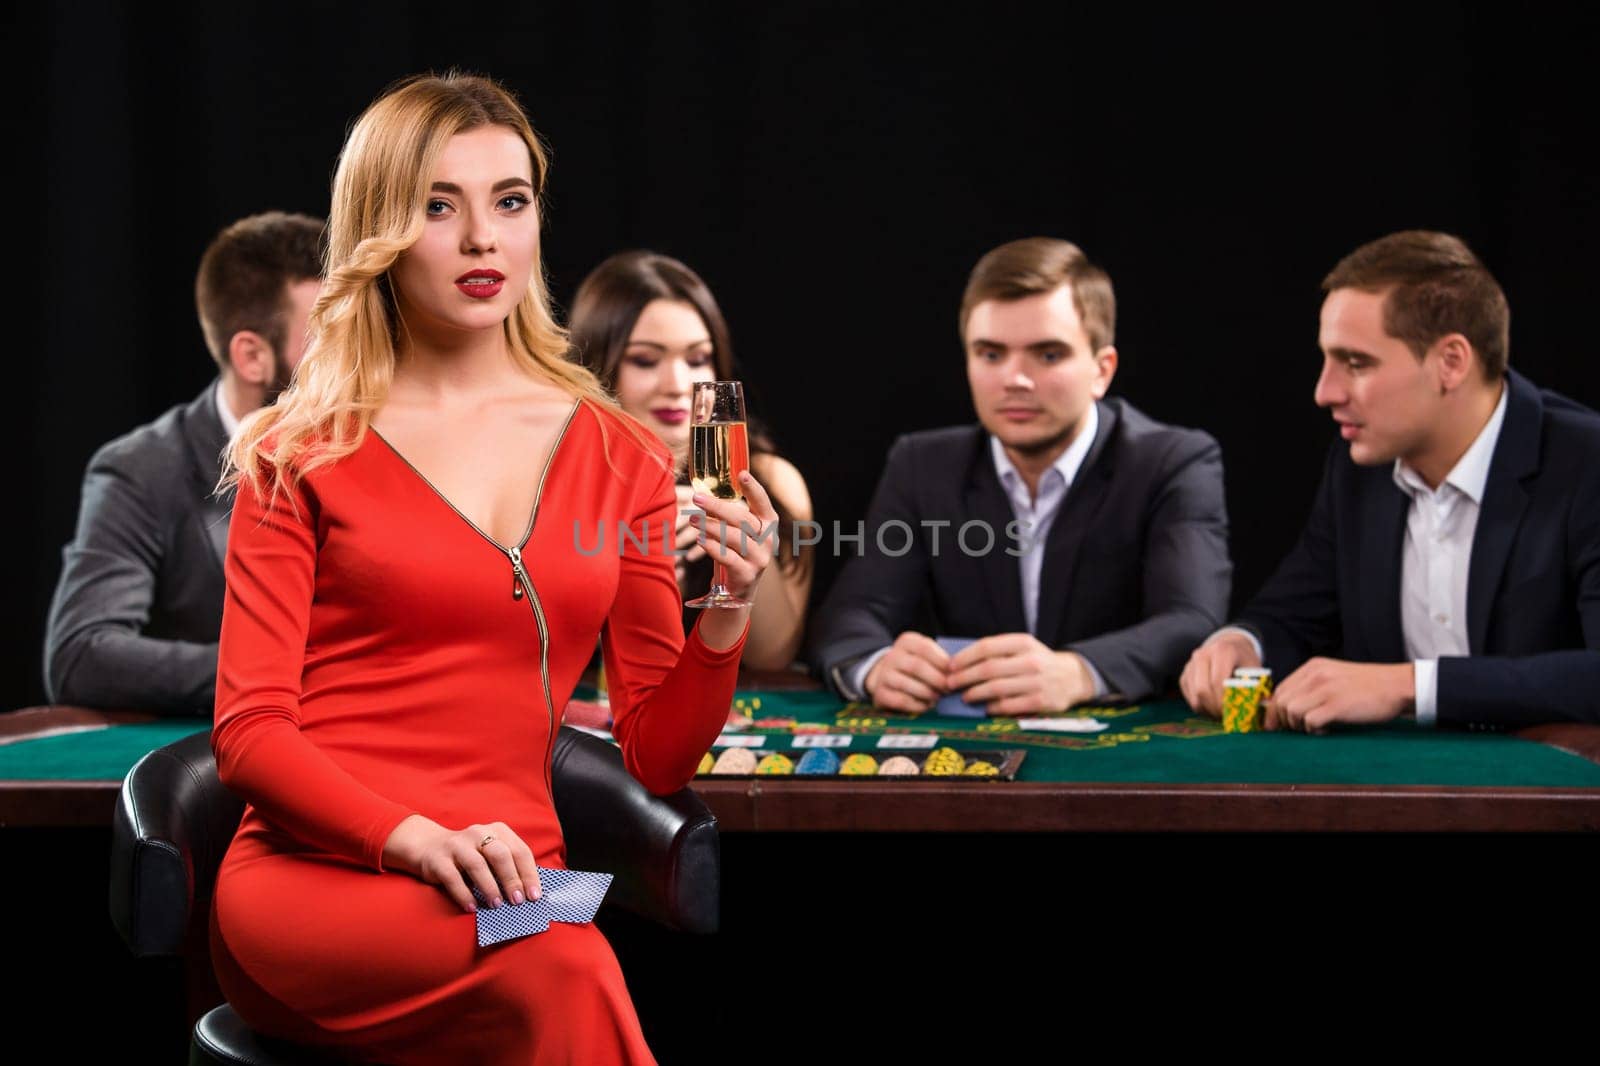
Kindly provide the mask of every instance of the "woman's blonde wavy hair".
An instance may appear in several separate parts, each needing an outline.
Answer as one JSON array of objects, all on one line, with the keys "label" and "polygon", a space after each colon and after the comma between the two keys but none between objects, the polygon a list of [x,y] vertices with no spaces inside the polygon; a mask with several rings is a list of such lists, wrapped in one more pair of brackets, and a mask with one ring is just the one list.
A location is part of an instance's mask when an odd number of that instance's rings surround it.
[{"label": "woman's blonde wavy hair", "polygon": [[[454,72],[418,75],[392,85],[367,108],[352,127],[340,155],[332,189],[324,286],[309,316],[310,340],[292,383],[274,404],[245,418],[228,450],[222,485],[246,483],[270,498],[293,487],[306,473],[355,452],[394,380],[397,340],[403,327],[391,293],[388,272],[399,257],[421,237],[432,173],[448,141],[456,134],[487,126],[502,126],[520,135],[532,160],[535,208],[540,209],[548,171],[548,155],[513,94],[489,78]],[[588,369],[568,358],[568,334],[553,318],[542,262],[535,262],[528,289],[503,326],[513,357],[531,373],[554,382],[578,399],[612,413],[622,425],[634,430]]]}]

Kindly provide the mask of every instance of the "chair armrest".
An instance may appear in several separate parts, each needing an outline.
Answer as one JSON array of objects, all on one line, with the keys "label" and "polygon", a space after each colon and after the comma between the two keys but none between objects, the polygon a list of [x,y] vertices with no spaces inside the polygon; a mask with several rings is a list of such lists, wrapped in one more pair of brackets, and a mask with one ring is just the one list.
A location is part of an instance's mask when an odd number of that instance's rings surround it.
[{"label": "chair armrest", "polygon": [[209,903],[217,870],[242,816],[243,803],[221,786],[207,729],[155,750],[136,763],[123,782],[113,820],[110,890],[111,920],[129,948],[138,956],[179,954],[195,915],[202,916]]},{"label": "chair armrest", "polygon": [[613,873],[614,880],[606,901],[679,931],[708,934],[718,929],[720,903],[720,847],[716,820],[700,798],[688,788],[663,798],[653,795],[626,771],[619,751],[612,744],[568,727],[561,727],[553,755],[553,797],[566,841],[568,864],[574,868]]}]

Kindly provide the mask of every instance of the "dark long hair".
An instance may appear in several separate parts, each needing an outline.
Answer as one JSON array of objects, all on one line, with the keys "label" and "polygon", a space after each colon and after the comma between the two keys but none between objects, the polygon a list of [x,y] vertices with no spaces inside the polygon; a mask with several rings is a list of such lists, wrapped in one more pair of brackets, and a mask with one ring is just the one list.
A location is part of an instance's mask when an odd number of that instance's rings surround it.
[{"label": "dark long hair", "polygon": [[[632,250],[615,253],[601,263],[579,284],[568,325],[573,357],[584,364],[614,397],[619,366],[639,317],[650,303],[659,299],[686,303],[695,308],[703,321],[712,341],[712,362],[717,380],[733,380],[737,373],[727,323],[707,284],[687,265],[671,257],[646,250]],[[805,563],[789,551],[793,518],[781,502],[773,499],[778,518],[779,564],[787,568]],[[747,415],[751,455],[779,455],[770,432],[754,415]]]}]

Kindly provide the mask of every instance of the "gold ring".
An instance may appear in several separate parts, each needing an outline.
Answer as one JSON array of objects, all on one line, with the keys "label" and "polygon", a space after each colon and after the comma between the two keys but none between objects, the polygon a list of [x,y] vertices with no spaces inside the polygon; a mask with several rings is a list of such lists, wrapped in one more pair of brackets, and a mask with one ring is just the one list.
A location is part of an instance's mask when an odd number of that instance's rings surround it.
[{"label": "gold ring", "polygon": [[488,834],[481,840],[477,846],[480,850],[495,839],[492,834]]}]

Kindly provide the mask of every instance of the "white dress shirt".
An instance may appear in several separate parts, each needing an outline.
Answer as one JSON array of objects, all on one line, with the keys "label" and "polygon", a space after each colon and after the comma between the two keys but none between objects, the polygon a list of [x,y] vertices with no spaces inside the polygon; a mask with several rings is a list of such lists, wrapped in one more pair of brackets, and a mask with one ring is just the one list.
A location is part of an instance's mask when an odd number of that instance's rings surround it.
[{"label": "white dress shirt", "polygon": [[223,383],[219,377],[214,393],[214,396],[219,416],[226,436],[231,440],[238,428],[241,420],[231,411],[223,389]]},{"label": "white dress shirt", "polygon": [[1414,662],[1416,714],[1419,724],[1433,725],[1437,715],[1437,666],[1439,657],[1470,655],[1467,627],[1467,588],[1472,546],[1493,453],[1504,420],[1508,391],[1505,387],[1488,423],[1437,489],[1430,490],[1420,476],[1397,459],[1393,471],[1394,482],[1411,498],[1403,549],[1401,583],[1401,617],[1406,653]]},{"label": "white dress shirt", "polygon": [[[992,459],[997,476],[1009,500],[1013,515],[1023,530],[1022,553],[1018,560],[1025,622],[1030,635],[1037,632],[1039,588],[1046,542],[1064,499],[1092,446],[1098,427],[1098,406],[1092,403],[1082,426],[1070,445],[1040,477],[1036,496],[1031,493],[1024,479],[1007,456],[1001,442],[991,434],[989,438]],[[846,678],[852,690],[845,694],[857,699],[865,698],[865,679],[872,668],[890,650],[887,646],[865,658],[848,672]],[[1094,697],[1103,696],[1108,689],[1097,669],[1085,658],[1094,686]]]},{"label": "white dress shirt", "polygon": [[[1483,429],[1438,487],[1431,490],[1417,473],[1397,458],[1391,473],[1395,483],[1410,499],[1403,547],[1400,590],[1402,631],[1407,656],[1413,662],[1415,714],[1418,724],[1432,726],[1437,720],[1437,669],[1439,657],[1470,655],[1467,621],[1468,574],[1478,514],[1507,405],[1508,390],[1503,386],[1497,406]],[[1263,648],[1253,634],[1237,627],[1225,627],[1213,636],[1236,631],[1249,637],[1260,659]]]}]

